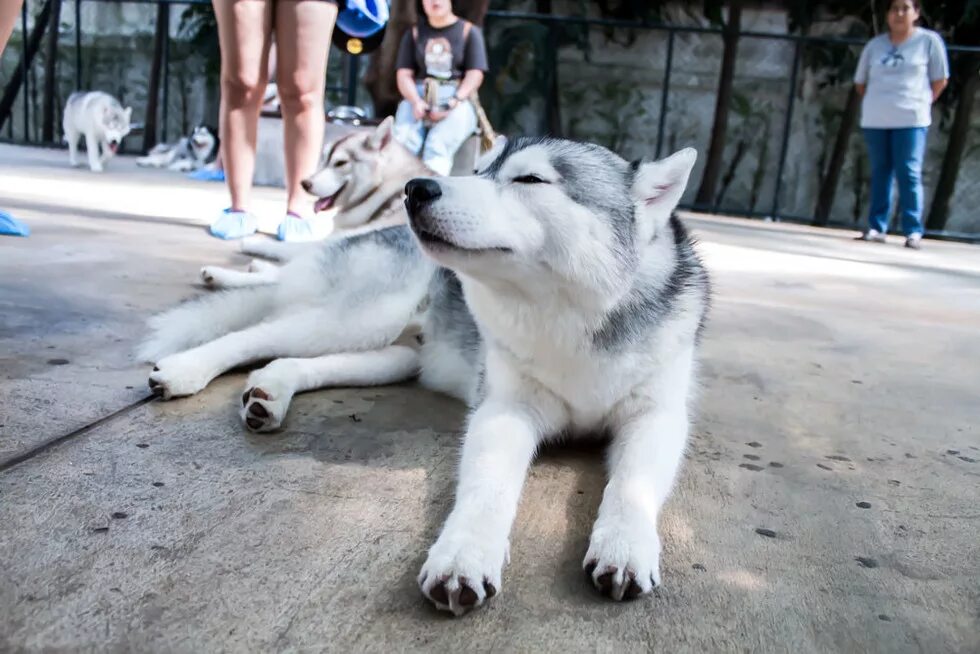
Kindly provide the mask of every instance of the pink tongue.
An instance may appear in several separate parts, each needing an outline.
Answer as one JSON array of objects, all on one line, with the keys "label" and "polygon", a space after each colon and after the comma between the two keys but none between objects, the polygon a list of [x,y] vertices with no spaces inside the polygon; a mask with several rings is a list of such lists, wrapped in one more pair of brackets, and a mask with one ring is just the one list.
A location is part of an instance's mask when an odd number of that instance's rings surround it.
[{"label": "pink tongue", "polygon": [[118,146],[118,144],[112,143],[110,145],[111,152],[116,153]]},{"label": "pink tongue", "polygon": [[314,212],[320,212],[325,210],[331,207],[334,201],[334,196],[330,196],[321,198],[315,202],[314,207]]}]

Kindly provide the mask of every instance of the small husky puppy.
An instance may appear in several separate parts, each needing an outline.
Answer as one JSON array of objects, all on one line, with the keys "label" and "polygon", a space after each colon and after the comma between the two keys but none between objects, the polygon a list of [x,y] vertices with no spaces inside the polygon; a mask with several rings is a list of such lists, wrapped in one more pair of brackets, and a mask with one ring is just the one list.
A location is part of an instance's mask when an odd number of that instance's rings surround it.
[{"label": "small husky puppy", "polygon": [[69,96],[64,112],[63,124],[64,134],[69,148],[70,162],[73,167],[79,165],[77,154],[78,141],[84,135],[89,165],[92,171],[101,172],[106,161],[115,154],[122,140],[130,131],[131,106],[125,108],[112,96],[104,92],[94,91],[92,92],[76,92]]},{"label": "small husky puppy", "polygon": [[520,138],[490,151],[474,176],[413,179],[405,189],[410,224],[324,241],[313,254],[300,255],[282,268],[276,283],[214,294],[157,317],[143,355],[156,363],[148,384],[163,399],[196,393],[222,372],[247,362],[283,356],[250,375],[239,409],[247,428],[260,432],[280,426],[294,393],[315,388],[388,384],[416,377],[423,386],[461,399],[471,407],[462,446],[455,503],[417,578],[423,594],[438,608],[458,615],[480,606],[501,590],[511,530],[525,476],[537,450],[548,441],[609,435],[608,481],[582,564],[594,588],[616,602],[649,593],[660,581],[659,517],[682,461],[687,440],[698,344],[709,304],[709,281],[683,225],[673,212],[685,189],[697,153],[689,148],[660,161],[629,163],[603,147],[560,140]]},{"label": "small husky puppy", "polygon": [[183,137],[174,144],[159,143],[145,156],[138,158],[136,164],[142,167],[167,168],[172,171],[187,172],[199,169],[215,161],[218,155],[220,142],[216,130],[206,125],[199,125],[194,128],[189,136]]}]

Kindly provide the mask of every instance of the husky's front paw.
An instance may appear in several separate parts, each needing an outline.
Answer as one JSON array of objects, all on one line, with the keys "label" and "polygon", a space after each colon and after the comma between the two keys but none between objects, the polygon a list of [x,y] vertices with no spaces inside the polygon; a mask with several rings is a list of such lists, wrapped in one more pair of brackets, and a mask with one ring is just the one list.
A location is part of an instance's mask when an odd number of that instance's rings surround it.
[{"label": "husky's front paw", "polygon": [[239,414],[248,429],[255,432],[267,432],[276,430],[280,428],[289,405],[289,397],[278,397],[260,386],[250,387],[242,395],[242,402],[243,406]]},{"label": "husky's front paw", "polygon": [[165,400],[195,394],[205,387],[212,377],[201,365],[199,361],[183,353],[166,357],[159,361],[151,373],[149,379],[149,386],[153,393]]},{"label": "husky's front paw", "polygon": [[617,601],[630,600],[649,593],[660,584],[659,561],[661,546],[655,525],[644,520],[624,521],[602,524],[597,523],[593,529],[589,549],[583,563],[586,574],[596,588],[601,594]]},{"label": "husky's front paw", "polygon": [[216,274],[212,267],[208,266],[203,266],[200,271],[200,276],[202,281],[206,286],[213,287],[218,285],[218,281],[216,279]]},{"label": "husky's front paw", "polygon": [[508,556],[508,544],[506,540],[487,539],[482,534],[461,530],[451,531],[445,529],[435,544],[430,548],[428,557],[418,577],[418,582],[422,592],[440,610],[451,611],[456,617],[482,605],[496,594],[501,587],[501,572]]}]

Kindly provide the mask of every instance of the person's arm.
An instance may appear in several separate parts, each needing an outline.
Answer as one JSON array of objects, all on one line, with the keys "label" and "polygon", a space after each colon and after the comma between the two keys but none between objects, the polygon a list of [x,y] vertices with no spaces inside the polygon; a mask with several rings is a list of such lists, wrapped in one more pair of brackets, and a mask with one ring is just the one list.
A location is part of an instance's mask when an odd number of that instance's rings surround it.
[{"label": "person's arm", "polygon": [[484,71],[477,69],[471,69],[466,71],[464,76],[459,84],[455,95],[458,100],[463,101],[467,100],[482,84],[484,77]]},{"label": "person's arm", "polygon": [[855,89],[859,96],[863,97],[867,89],[868,80],[870,71],[870,43],[865,45],[860,56],[855,72],[854,79]]},{"label": "person's arm", "polygon": [[947,53],[945,45],[941,37],[937,34],[932,34],[932,41],[930,45],[928,69],[928,72],[932,94],[932,102],[935,102],[940,96],[948,84],[949,72]]},{"label": "person's arm", "polygon": [[413,69],[398,69],[396,72],[396,81],[398,90],[402,96],[412,107],[414,116],[416,120],[421,120],[430,109],[427,103],[419,96],[415,80]]},{"label": "person's arm", "polygon": [[426,102],[419,96],[415,79],[414,63],[415,55],[415,40],[410,29],[403,36],[396,59],[396,85],[400,94],[412,106],[414,118],[418,121],[424,117],[429,108]]}]

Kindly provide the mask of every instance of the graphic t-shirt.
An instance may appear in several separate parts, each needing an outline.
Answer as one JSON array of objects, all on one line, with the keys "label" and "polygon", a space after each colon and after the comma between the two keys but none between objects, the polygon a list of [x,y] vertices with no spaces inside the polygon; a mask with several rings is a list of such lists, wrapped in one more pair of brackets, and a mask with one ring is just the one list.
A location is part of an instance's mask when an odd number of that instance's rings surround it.
[{"label": "graphic t-shirt", "polygon": [[941,37],[930,29],[918,28],[906,41],[896,47],[886,32],[870,40],[863,49],[854,78],[855,83],[867,85],[862,105],[861,127],[866,128],[899,128],[928,127],[931,123],[932,92],[930,82],[949,78],[946,48]]},{"label": "graphic t-shirt", "polygon": [[484,72],[488,70],[486,49],[482,32],[478,26],[471,26],[468,37],[464,35],[465,22],[461,18],[448,27],[437,29],[431,27],[427,21],[419,21],[417,41],[413,36],[412,30],[408,30],[402,38],[395,67],[399,69],[412,68],[417,81],[427,77],[448,80],[457,80],[463,77],[466,71],[476,69]]}]

